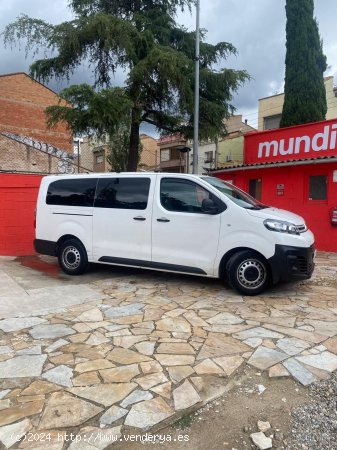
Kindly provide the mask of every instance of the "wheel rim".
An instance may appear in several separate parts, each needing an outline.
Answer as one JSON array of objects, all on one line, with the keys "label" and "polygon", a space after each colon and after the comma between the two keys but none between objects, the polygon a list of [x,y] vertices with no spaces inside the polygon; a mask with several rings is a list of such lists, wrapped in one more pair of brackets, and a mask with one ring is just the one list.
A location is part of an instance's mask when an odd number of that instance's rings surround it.
[{"label": "wheel rim", "polygon": [[248,289],[256,289],[262,286],[266,280],[267,276],[267,272],[266,268],[262,262],[258,260],[253,259],[249,259],[242,262],[239,266],[237,272],[237,278],[239,283],[244,287]]},{"label": "wheel rim", "polygon": [[69,269],[73,270],[78,268],[81,262],[81,256],[79,251],[76,247],[72,246],[70,246],[65,248],[62,254],[62,261],[64,265],[67,269]]}]

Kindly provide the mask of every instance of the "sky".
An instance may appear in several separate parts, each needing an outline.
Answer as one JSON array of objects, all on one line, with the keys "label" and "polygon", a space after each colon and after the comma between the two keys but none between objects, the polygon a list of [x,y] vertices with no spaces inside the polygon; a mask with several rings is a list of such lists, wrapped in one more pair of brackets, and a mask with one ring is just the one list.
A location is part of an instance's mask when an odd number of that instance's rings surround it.
[{"label": "sky", "polygon": [[[258,110],[258,99],[283,92],[285,65],[285,27],[286,23],[285,0],[200,0],[201,13],[200,18],[200,26],[207,30],[206,41],[212,43],[223,41],[233,43],[239,54],[221,62],[220,68],[246,69],[253,79],[240,88],[233,101],[237,114],[242,114],[251,126],[257,127]],[[67,8],[68,0],[0,0],[0,33],[4,30],[5,26],[16,19],[22,13],[55,24],[71,19],[71,11]],[[325,76],[333,75],[337,85],[337,45],[336,20],[337,0],[315,0],[315,15],[318,21],[324,52],[327,57],[328,67]],[[33,60],[32,54],[25,58],[25,52],[16,48],[4,48],[3,40],[0,35],[0,74],[19,72],[29,72],[29,66]],[[69,84],[90,82],[91,74],[87,64],[83,63],[70,80]],[[178,14],[177,21],[190,30],[195,30],[195,11]],[[51,81],[48,86],[57,91],[67,86],[68,82]],[[115,84],[122,84],[125,74],[116,72]],[[42,53],[34,58],[42,58]]]}]

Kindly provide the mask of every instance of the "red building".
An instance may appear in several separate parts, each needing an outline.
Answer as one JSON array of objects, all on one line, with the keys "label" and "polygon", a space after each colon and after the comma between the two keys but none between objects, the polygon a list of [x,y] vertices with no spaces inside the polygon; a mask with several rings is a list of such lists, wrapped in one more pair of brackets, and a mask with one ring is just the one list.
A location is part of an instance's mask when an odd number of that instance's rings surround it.
[{"label": "red building", "polygon": [[337,252],[337,119],[268,131],[245,134],[244,159],[243,165],[215,171],[214,175],[222,179],[232,182],[266,204],[294,212],[304,217],[308,226],[315,235],[317,248],[320,250]]}]

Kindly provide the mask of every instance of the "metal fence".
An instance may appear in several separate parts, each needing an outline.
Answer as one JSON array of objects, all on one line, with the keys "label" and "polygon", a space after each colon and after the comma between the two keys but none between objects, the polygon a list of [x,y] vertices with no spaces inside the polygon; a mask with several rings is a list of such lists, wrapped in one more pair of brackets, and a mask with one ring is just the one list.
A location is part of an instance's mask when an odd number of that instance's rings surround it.
[{"label": "metal fence", "polygon": [[5,173],[65,174],[82,173],[89,173],[91,170],[81,166],[79,158],[75,155],[54,146],[48,143],[37,141],[30,137],[18,135],[13,133],[5,132],[0,132],[0,172]]}]

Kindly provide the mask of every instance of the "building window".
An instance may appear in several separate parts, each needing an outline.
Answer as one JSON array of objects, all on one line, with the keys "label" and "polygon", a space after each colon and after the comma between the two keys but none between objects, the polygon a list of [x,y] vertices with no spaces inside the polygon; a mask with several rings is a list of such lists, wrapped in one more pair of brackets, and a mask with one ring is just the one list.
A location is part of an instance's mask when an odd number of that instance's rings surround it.
[{"label": "building window", "polygon": [[213,151],[207,151],[209,152],[205,152],[205,161],[203,162],[208,163],[212,163],[214,159],[214,156]]},{"label": "building window", "polygon": [[99,155],[97,156],[96,157],[96,164],[100,164],[104,162],[104,160],[103,155]]},{"label": "building window", "polygon": [[262,196],[262,180],[260,179],[253,179],[249,180],[249,194],[257,200],[261,200]]},{"label": "building window", "polygon": [[328,180],[326,175],[317,175],[315,176],[309,176],[309,200],[327,200],[327,186]]},{"label": "building window", "polygon": [[278,114],[276,115],[264,117],[263,121],[263,129],[265,130],[269,130],[279,128],[281,119],[281,114]]}]

